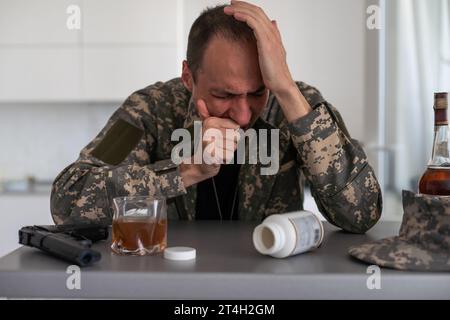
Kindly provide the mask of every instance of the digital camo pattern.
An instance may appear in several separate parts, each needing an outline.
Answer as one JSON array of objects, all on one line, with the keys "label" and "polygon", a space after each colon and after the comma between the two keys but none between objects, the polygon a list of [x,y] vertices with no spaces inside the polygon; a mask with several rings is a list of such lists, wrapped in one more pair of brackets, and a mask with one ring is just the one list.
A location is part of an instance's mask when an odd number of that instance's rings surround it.
[{"label": "digital camo pattern", "polygon": [[404,270],[431,271],[450,271],[450,197],[436,196],[432,196],[420,194],[415,194],[409,191],[403,191],[403,204],[404,212],[402,224],[400,229],[399,236],[388,238],[358,246],[351,247],[348,252],[353,256],[364,261],[382,266]]},{"label": "digital camo pattern", "polygon": [[[177,78],[164,83],[160,82],[133,93],[112,116],[97,137],[82,150],[78,159],[59,174],[53,184],[51,199],[51,211],[56,224],[62,224],[75,218],[92,222],[112,222],[112,198],[118,196],[141,195],[161,195],[169,198],[168,215],[170,219],[195,219],[196,185],[185,189],[177,167],[170,162],[171,150],[179,141],[172,142],[170,138],[173,131],[178,128],[192,129],[193,122],[199,118],[188,90],[184,88],[181,79]],[[288,124],[276,99],[271,94],[266,108],[252,128],[259,129],[280,129],[280,171],[275,175],[261,175],[261,164],[241,164],[238,187],[239,205],[239,219],[244,220],[262,220],[268,215],[303,209],[303,186],[305,179],[311,187],[315,199],[322,214],[333,224],[349,232],[364,233],[377,222],[381,214],[382,200],[379,186],[374,173],[359,143],[351,139],[337,110],[324,100],[318,90],[299,81],[298,87],[314,110],[306,116]],[[119,165],[110,165],[92,156],[92,152],[102,140],[118,118],[122,119],[146,132],[137,145]]]}]

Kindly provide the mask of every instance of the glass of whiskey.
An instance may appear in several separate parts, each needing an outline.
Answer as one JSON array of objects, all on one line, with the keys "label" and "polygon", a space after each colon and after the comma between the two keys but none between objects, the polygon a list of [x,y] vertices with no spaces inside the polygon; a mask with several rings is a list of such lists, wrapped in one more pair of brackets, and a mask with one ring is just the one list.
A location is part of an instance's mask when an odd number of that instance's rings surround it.
[{"label": "glass of whiskey", "polygon": [[131,196],[129,197],[117,197],[113,199],[114,209],[114,213],[112,225],[112,243],[111,248],[114,253],[122,255],[149,255],[156,254],[163,251],[167,245],[167,212],[166,199],[161,197]]}]

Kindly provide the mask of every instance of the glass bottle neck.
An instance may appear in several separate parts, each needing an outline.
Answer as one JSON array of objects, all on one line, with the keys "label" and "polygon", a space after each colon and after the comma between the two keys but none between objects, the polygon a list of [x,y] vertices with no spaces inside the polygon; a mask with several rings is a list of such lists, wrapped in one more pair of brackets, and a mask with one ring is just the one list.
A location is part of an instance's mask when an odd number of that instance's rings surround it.
[{"label": "glass bottle neck", "polygon": [[433,143],[432,156],[428,164],[428,167],[450,167],[449,141],[448,136],[449,131],[448,129],[448,125],[435,125],[434,134],[434,139]]}]

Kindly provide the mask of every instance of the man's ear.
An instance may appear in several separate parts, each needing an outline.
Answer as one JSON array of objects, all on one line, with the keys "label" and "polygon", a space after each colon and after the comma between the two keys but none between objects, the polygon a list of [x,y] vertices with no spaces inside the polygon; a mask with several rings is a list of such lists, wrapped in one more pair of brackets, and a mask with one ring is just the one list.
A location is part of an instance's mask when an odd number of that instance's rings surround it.
[{"label": "man's ear", "polygon": [[192,74],[190,70],[186,60],[184,60],[182,64],[182,73],[181,78],[183,83],[187,90],[189,90],[191,93],[193,89],[193,79]]}]

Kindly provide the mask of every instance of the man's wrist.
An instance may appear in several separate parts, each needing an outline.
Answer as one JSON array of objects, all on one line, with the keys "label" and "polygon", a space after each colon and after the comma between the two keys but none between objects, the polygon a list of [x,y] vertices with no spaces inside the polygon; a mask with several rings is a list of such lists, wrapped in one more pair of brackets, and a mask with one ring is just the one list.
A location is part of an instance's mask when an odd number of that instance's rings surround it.
[{"label": "man's wrist", "polygon": [[279,103],[286,119],[290,123],[308,114],[308,113],[313,110],[294,82],[289,85],[287,85],[275,92],[273,92]]},{"label": "man's wrist", "polygon": [[179,165],[179,167],[180,175],[182,179],[185,188],[186,188],[199,182],[199,176],[194,165],[190,164],[183,164],[183,163]]}]

